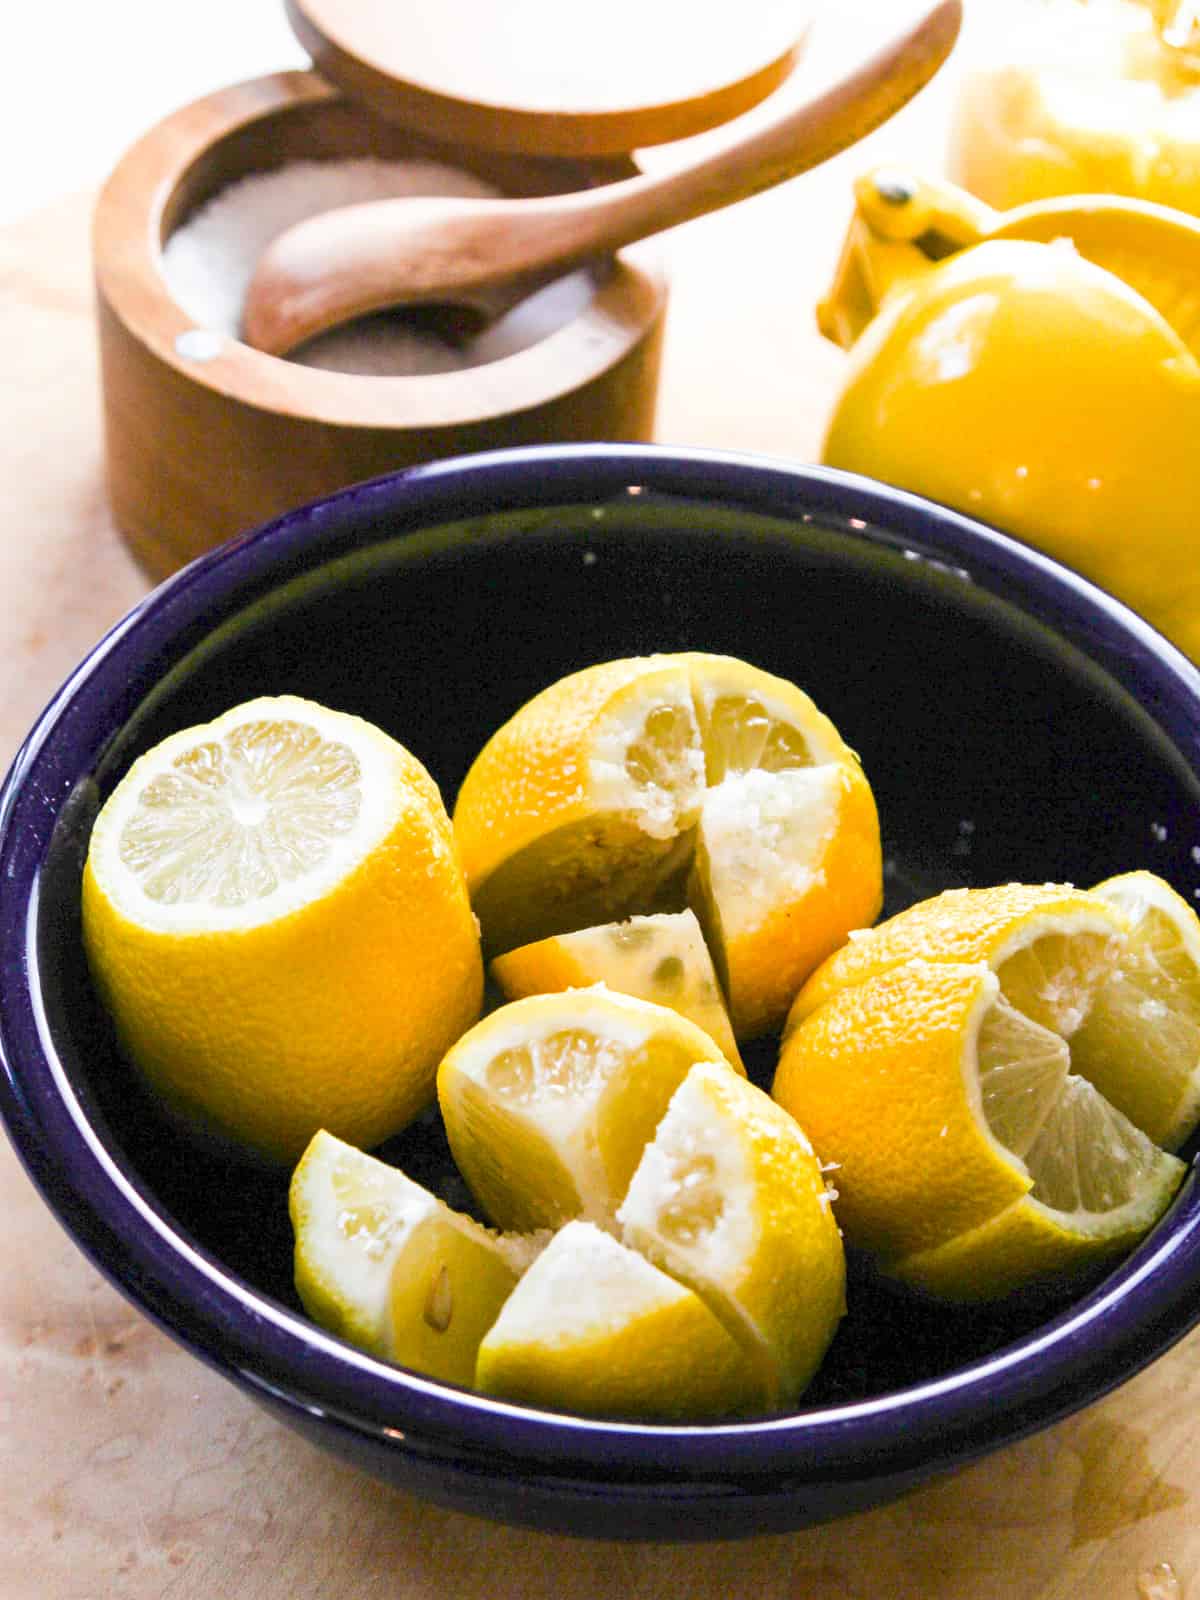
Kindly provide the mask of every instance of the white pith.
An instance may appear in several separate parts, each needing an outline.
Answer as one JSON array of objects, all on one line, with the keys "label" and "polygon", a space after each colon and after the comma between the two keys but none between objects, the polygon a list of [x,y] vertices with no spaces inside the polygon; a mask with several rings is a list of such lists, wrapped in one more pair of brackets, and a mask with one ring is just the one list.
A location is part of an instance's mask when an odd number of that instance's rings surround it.
[{"label": "white pith", "polygon": [[827,765],[772,772],[753,770],[727,777],[706,795],[698,828],[709,867],[709,888],[719,909],[726,940],[759,927],[782,903],[793,902],[808,894],[821,879],[820,864],[836,831],[847,776],[841,766]]},{"label": "white pith", "polygon": [[[728,1073],[728,1066],[705,1063],[694,1066],[675,1092],[652,1142],[646,1147],[616,1217],[625,1243],[706,1297],[706,1287],[719,1295],[728,1314],[741,1315],[736,1298],[736,1286],[753,1255],[757,1238],[753,1179],[741,1143],[721,1136],[722,1122],[715,1122],[705,1084],[711,1073]],[[743,1336],[751,1346],[761,1343],[761,1331],[746,1321]]]},{"label": "white pith", "polygon": [[505,1303],[487,1341],[495,1347],[508,1343],[567,1344],[610,1335],[639,1316],[653,1313],[687,1297],[687,1291],[637,1253],[629,1249],[592,1223],[576,1220],[563,1225],[528,1270]]}]

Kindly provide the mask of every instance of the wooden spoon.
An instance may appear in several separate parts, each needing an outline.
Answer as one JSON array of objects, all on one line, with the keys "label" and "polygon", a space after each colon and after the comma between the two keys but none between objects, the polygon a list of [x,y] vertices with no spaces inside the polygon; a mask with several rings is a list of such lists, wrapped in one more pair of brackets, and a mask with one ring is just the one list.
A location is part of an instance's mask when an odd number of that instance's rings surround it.
[{"label": "wooden spoon", "polygon": [[477,291],[507,280],[538,280],[754,194],[817,165],[857,141],[901,108],[932,77],[955,43],[962,17],[961,0],[939,0],[890,38],[867,61],[819,93],[704,158],[662,176],[640,176],[589,190],[527,199],[404,198],[343,207],[322,214],[284,231],[260,257],[242,309],[245,341],[271,354],[284,354],[317,334],[357,316],[405,303],[469,301]]}]

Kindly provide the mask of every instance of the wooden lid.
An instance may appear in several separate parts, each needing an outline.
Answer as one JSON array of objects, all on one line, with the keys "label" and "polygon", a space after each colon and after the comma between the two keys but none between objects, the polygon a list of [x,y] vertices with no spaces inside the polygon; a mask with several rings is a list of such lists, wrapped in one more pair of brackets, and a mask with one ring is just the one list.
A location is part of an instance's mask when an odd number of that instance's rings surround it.
[{"label": "wooden lid", "polygon": [[471,145],[542,155],[606,156],[689,136],[725,122],[759,102],[786,77],[795,62],[810,14],[799,0],[603,0],[602,4],[576,4],[569,0],[409,0],[400,6],[363,0],[285,0],[290,24],[322,75],[378,113],[429,135]]}]

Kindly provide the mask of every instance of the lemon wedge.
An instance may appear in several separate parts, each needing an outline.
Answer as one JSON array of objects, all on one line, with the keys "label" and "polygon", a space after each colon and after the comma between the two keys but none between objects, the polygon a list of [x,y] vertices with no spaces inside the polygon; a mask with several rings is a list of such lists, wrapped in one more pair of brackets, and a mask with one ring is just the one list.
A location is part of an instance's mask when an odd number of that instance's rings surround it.
[{"label": "lemon wedge", "polygon": [[533,1242],[500,1238],[454,1210],[399,1170],[321,1131],[313,1138],[297,1166],[290,1185],[289,1204],[295,1239],[295,1284],[307,1313],[324,1328],[373,1354],[438,1379],[462,1385],[473,1385],[479,1345],[535,1251]]},{"label": "lemon wedge", "polygon": [[715,969],[695,913],[688,911],[631,917],[622,921],[555,936],[526,945],[493,960],[489,971],[508,1000],[602,983],[611,989],[667,1006],[703,1029],[731,1062],[740,1067],[741,1060]]},{"label": "lemon wedge", "polygon": [[794,1401],[817,1371],[845,1309],[845,1267],[841,1238],[820,1163],[799,1125],[761,1090],[723,1067],[703,1062],[693,1067],[676,1091],[635,1172],[617,1215],[624,1243],[697,1293],[742,1348],[758,1377],[760,1406],[767,1409]]},{"label": "lemon wedge", "polygon": [[557,1233],[522,1278],[480,1345],[475,1382],[481,1391],[522,1403],[579,1415],[679,1422],[712,1420],[753,1410],[759,1392],[756,1374],[741,1349],[697,1296],[593,1224],[574,1220]]},{"label": "lemon wedge", "polygon": [[848,1241],[872,1256],[883,1271],[952,1300],[990,1299],[1020,1287],[1079,1274],[1129,1249],[1162,1215],[1183,1178],[1184,1166],[1153,1143],[1073,1069],[1068,1040],[1013,1005],[990,963],[909,959],[834,991],[792,1028],[781,1053],[772,1092],[803,1124],[826,1159],[836,1164],[840,1220]]}]

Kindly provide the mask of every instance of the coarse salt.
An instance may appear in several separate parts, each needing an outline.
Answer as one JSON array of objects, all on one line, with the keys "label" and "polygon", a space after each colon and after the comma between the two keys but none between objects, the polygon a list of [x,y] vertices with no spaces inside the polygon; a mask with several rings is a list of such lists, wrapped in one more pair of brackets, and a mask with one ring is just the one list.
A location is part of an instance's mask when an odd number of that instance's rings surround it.
[{"label": "coarse salt", "polygon": [[[167,239],[161,263],[169,292],[198,328],[238,339],[244,300],[255,267],[267,245],[287,229],[311,217],[342,206],[392,198],[427,196],[499,197],[500,190],[462,169],[432,161],[356,158],[344,160],[303,160],[242,178],[218,192]],[[474,336],[454,343],[396,313],[379,314],[330,330],[288,357],[307,366],[367,376],[427,376],[463,370],[502,359],[541,341],[581,313],[594,294],[593,278],[584,270],[562,276],[514,305]]]}]

